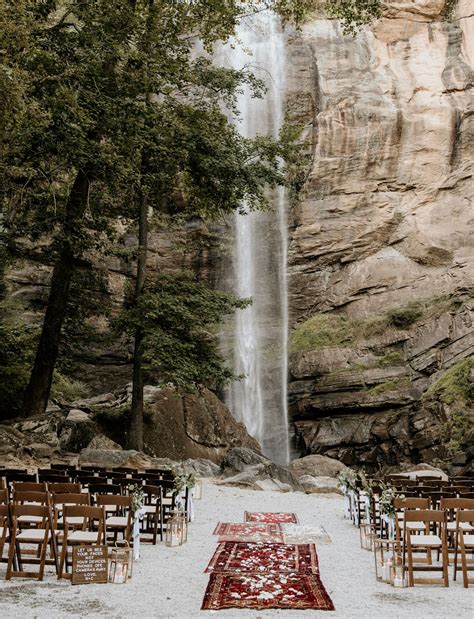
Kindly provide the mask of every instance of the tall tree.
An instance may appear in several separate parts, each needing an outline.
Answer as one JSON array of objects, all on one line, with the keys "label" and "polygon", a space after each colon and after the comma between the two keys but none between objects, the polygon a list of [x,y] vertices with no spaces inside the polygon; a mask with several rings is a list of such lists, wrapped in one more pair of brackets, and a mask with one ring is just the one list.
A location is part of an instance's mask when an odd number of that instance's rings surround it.
[{"label": "tall tree", "polygon": [[[0,4],[1,83],[6,85],[4,92],[1,175],[4,189],[2,204],[3,221],[11,242],[33,242],[47,238],[42,254],[53,266],[48,304],[22,412],[27,416],[43,412],[47,405],[74,269],[89,252],[103,249],[115,232],[114,223],[119,219],[140,221],[138,296],[145,266],[147,210],[166,208],[168,213],[207,216],[238,209],[244,199],[254,206],[264,203],[264,187],[281,179],[276,164],[277,149],[271,140],[244,141],[228,123],[218,107],[224,102],[232,106],[235,90],[245,81],[258,92],[261,85],[246,71],[235,71],[214,67],[206,55],[195,57],[193,45],[199,40],[208,52],[214,43],[231,35],[241,12],[261,9],[261,3],[208,0],[193,3],[164,0],[98,0],[78,3],[71,0],[22,0]],[[285,15],[292,16],[302,0],[293,2],[278,1]],[[140,359],[140,336],[137,332],[137,358]],[[137,415],[141,415],[138,397]]]}]

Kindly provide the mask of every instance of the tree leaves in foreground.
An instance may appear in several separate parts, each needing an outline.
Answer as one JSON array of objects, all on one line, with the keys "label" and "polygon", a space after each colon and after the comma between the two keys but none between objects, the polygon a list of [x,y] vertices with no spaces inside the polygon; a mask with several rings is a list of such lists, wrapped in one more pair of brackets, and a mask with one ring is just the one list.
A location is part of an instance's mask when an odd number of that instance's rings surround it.
[{"label": "tree leaves in foreground", "polygon": [[173,275],[162,275],[149,285],[130,308],[124,310],[114,323],[116,331],[124,331],[133,336],[139,328],[143,332],[142,347],[142,355],[145,369],[158,375],[161,381],[173,383],[179,389],[186,391],[194,390],[198,385],[203,384],[213,387],[221,387],[236,377],[218,351],[217,329],[224,319],[233,314],[236,309],[243,309],[249,305],[249,300],[241,299],[229,294],[211,289],[197,281],[193,274],[184,272]]},{"label": "tree leaves in foreground", "polygon": [[355,35],[360,27],[370,23],[375,19],[379,18],[382,14],[382,4],[381,0],[328,0],[326,7],[329,14],[336,19],[340,19],[343,30],[346,34]]}]

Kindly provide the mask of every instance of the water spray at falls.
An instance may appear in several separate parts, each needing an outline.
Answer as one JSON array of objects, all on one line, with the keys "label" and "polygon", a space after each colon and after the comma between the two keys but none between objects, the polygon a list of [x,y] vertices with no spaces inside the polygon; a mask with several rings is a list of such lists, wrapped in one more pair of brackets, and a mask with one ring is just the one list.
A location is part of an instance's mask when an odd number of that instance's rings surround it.
[{"label": "water spray at falls", "polygon": [[[287,407],[287,337],[288,327],[286,274],[287,254],[287,232],[286,197],[284,188],[278,188],[272,192],[272,208],[270,212],[257,212],[234,216],[235,239],[232,251],[232,263],[234,291],[239,297],[252,297],[253,303],[247,309],[237,312],[232,335],[235,373],[246,375],[243,380],[235,382],[228,391],[228,406],[236,418],[244,423],[248,431],[260,444],[265,455],[280,463],[288,464],[289,454]],[[252,98],[250,90],[245,90],[239,97],[238,104],[241,115],[237,125],[244,136],[253,137],[258,134],[270,134],[276,137],[283,123],[285,90],[285,51],[284,38],[278,17],[270,11],[264,11],[240,24],[236,34],[237,44],[230,49],[226,46],[225,63],[239,69],[249,64],[257,77],[265,81],[268,91],[263,99]]]}]

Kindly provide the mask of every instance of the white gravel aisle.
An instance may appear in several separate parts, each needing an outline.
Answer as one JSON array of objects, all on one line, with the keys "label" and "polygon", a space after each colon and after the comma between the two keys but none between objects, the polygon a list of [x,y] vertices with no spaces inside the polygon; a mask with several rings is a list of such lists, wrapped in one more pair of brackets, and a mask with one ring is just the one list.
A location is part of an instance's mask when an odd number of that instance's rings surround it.
[{"label": "white gravel aisle", "polygon": [[[464,589],[459,578],[457,583],[450,582],[450,587],[419,586],[411,589],[395,589],[374,580],[373,554],[360,549],[358,531],[342,518],[343,500],[336,495],[307,495],[299,493],[262,492],[219,486],[207,481],[204,486],[204,498],[196,503],[196,519],[191,525],[188,543],[180,548],[168,548],[161,544],[157,546],[142,545],[142,560],[135,565],[133,578],[127,585],[95,585],[73,586],[68,582],[58,581],[52,572],[48,571],[43,583],[18,579],[8,582],[4,580],[5,564],[0,564],[0,617],[43,618],[62,617],[155,618],[175,618],[216,617],[237,618],[278,617],[296,619],[312,617],[357,617],[374,618],[397,617],[409,618],[474,617],[474,587]],[[204,611],[200,610],[209,575],[203,573],[216,547],[217,539],[212,533],[217,522],[243,522],[244,511],[295,511],[302,525],[323,525],[332,539],[332,544],[317,546],[322,580],[336,607],[336,611],[252,611],[240,610]]]}]

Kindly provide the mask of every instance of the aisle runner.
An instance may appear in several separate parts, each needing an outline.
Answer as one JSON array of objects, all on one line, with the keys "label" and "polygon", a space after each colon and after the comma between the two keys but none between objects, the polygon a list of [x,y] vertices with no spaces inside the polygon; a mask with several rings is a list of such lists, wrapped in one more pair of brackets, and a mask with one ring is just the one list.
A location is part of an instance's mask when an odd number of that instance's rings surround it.
[{"label": "aisle runner", "polygon": [[249,512],[245,511],[244,518],[245,522],[253,522],[276,523],[289,523],[298,524],[299,521],[297,515],[294,513],[280,512],[276,513],[268,512]]},{"label": "aisle runner", "polygon": [[205,572],[241,572],[304,573],[318,573],[318,563],[316,549],[314,544],[296,545],[287,545],[258,543],[226,542],[219,545]]},{"label": "aisle runner", "polygon": [[[245,512],[246,523],[219,523],[213,534],[221,535],[219,545],[206,570],[211,573],[209,582],[202,605],[202,610],[217,610],[227,608],[253,609],[262,610],[271,608],[293,609],[334,610],[334,606],[320,579],[316,549],[314,544],[282,544],[282,527],[296,527],[297,518],[295,514],[283,513]],[[227,541],[227,537],[233,538]]]},{"label": "aisle runner", "polygon": [[227,608],[265,609],[269,608],[334,610],[333,603],[324,588],[318,575],[284,574],[273,573],[259,574],[248,574],[219,573],[210,575],[210,581],[203,601],[202,610],[217,610]]},{"label": "aisle runner", "polygon": [[282,534],[280,525],[276,523],[275,524],[267,523],[254,523],[219,523],[214,531],[214,535],[219,535],[219,542],[233,541],[236,542],[268,542],[283,543],[284,539]]}]

